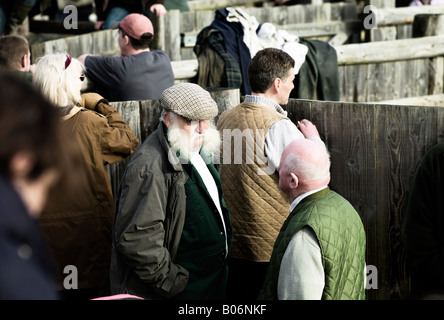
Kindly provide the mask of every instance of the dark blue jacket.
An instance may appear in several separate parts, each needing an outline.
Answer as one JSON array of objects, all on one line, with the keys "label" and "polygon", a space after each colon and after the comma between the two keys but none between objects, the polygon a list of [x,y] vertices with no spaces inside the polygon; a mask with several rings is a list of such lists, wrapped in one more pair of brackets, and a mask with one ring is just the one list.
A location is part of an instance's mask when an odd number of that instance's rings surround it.
[{"label": "dark blue jacket", "polygon": [[244,32],[241,23],[237,22],[231,22],[227,21],[228,11],[225,7],[216,11],[214,19],[210,26],[211,27],[220,31],[223,36],[227,53],[238,63],[242,76],[243,81],[240,90],[242,95],[251,94],[251,88],[248,79],[248,68],[251,58],[249,49],[244,42],[243,39]]},{"label": "dark blue jacket", "polygon": [[58,298],[55,289],[54,275],[50,258],[47,253],[43,239],[34,219],[30,216],[23,202],[8,180],[0,175],[0,299],[15,300],[25,299],[30,300],[42,299],[46,300]]}]

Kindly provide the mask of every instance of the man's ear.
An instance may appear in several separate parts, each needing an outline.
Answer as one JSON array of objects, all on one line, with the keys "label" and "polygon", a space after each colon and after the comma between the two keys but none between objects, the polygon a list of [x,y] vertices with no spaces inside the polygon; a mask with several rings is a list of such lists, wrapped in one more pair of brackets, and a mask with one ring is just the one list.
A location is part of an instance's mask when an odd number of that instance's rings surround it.
[{"label": "man's ear", "polygon": [[295,189],[297,188],[299,184],[299,180],[297,176],[293,173],[290,173],[292,180],[291,178],[290,184],[291,185],[289,185],[291,189]]},{"label": "man's ear", "polygon": [[27,67],[28,55],[24,55],[24,57],[23,55],[20,62],[21,68],[21,69],[25,69]]},{"label": "man's ear", "polygon": [[130,45],[130,39],[128,35],[125,35],[124,38],[125,45],[128,45],[126,46]]},{"label": "man's ear", "polygon": [[165,112],[163,115],[163,119],[165,124],[168,129],[169,129],[173,122],[173,120],[169,112]]},{"label": "man's ear", "polygon": [[273,82],[273,87],[275,91],[275,92],[279,92],[280,90],[282,80],[280,78],[276,78]]}]

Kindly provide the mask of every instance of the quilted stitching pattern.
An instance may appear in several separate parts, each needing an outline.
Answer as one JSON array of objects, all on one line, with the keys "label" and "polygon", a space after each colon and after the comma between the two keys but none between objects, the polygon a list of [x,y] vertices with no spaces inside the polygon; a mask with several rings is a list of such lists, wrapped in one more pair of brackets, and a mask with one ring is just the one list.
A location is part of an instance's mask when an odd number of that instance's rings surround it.
[{"label": "quilted stitching pattern", "polygon": [[307,225],[311,227],[317,235],[321,248],[325,277],[325,286],[322,299],[330,300],[349,299],[365,299],[364,276],[366,236],[361,220],[359,216],[349,202],[336,193],[332,191],[322,197],[301,203],[285,222],[275,248],[270,266],[267,272],[266,285],[261,297],[266,298],[276,297],[277,280],[281,261],[286,248],[292,237],[298,230]]},{"label": "quilted stitching pattern", "polygon": [[[280,119],[285,117],[269,108],[249,103],[244,103],[223,113],[218,122],[218,129],[238,129],[244,133],[252,133],[243,138],[242,149],[242,164],[234,164],[235,139],[228,140],[224,138],[223,148],[231,148],[231,163],[221,165],[220,173],[226,204],[230,211],[233,230],[232,256],[260,262],[265,262],[269,261],[274,243],[281,227],[289,213],[289,197],[278,188],[278,174],[268,175],[257,175],[258,168],[267,166],[258,164],[257,157],[255,150],[261,150],[263,155],[265,135],[271,125]],[[256,130],[264,130],[262,139],[256,139]]]}]

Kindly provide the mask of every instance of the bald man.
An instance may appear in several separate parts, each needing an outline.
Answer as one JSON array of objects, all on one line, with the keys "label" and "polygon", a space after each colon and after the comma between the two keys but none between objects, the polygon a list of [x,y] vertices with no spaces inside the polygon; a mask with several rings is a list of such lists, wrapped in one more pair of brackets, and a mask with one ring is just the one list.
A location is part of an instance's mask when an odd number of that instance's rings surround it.
[{"label": "bald man", "polygon": [[263,288],[259,299],[302,300],[337,299],[349,299],[356,300],[365,299],[364,276],[366,238],[364,229],[359,215],[348,201],[328,187],[330,180],[330,160],[328,152],[322,144],[309,139],[298,139],[289,144],[283,151],[278,169],[279,175],[279,186],[291,199],[290,214],[283,225],[275,244]]}]

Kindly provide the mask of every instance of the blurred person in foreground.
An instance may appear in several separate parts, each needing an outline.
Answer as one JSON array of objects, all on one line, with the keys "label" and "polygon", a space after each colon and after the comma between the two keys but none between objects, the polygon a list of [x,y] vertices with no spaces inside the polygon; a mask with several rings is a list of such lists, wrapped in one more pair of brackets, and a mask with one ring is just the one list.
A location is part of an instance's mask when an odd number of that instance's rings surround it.
[{"label": "blurred person in foreground", "polygon": [[402,234],[407,254],[407,260],[409,264],[411,275],[411,292],[412,298],[429,298],[433,295],[444,296],[444,276],[442,272],[444,265],[444,254],[443,250],[444,240],[444,142],[440,142],[429,149],[419,162],[410,183],[410,188],[408,192],[404,216]]},{"label": "blurred person in foreground", "polygon": [[0,149],[0,298],[9,300],[22,299],[30,300],[39,299],[57,299],[55,270],[36,221],[45,207],[48,193],[56,186],[65,192],[76,192],[81,180],[76,178],[82,175],[74,146],[70,142],[70,133],[61,123],[56,107],[28,84],[9,74],[1,73],[0,79]]},{"label": "blurred person in foreground", "polygon": [[[50,194],[47,207],[39,221],[51,252],[55,260],[60,279],[59,284],[66,298],[87,298],[101,296],[109,292],[109,267],[111,254],[112,228],[114,213],[114,200],[106,166],[123,160],[132,154],[138,145],[138,141],[130,127],[121,117],[118,112],[99,95],[94,93],[79,94],[85,77],[83,64],[68,54],[47,54],[37,61],[33,81],[36,87],[53,103],[58,107],[58,113],[64,125],[70,128],[72,134],[71,139],[75,141],[80,149],[87,182],[83,189],[74,194],[66,194],[56,190]],[[78,272],[78,290],[68,290],[63,284],[65,266],[74,266]]]}]

